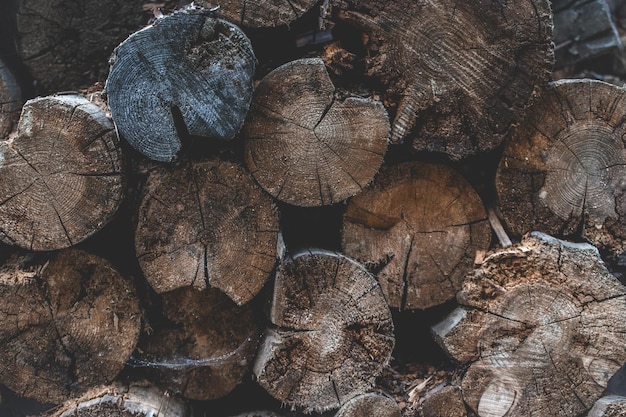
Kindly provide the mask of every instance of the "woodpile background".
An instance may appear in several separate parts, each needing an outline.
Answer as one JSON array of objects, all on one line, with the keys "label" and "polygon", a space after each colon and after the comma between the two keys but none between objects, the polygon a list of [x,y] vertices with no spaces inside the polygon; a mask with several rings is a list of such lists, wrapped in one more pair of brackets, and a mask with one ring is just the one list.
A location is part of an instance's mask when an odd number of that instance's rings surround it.
[{"label": "woodpile background", "polygon": [[236,2],[134,1],[4,0],[0,10],[0,416],[248,416],[380,416],[397,417],[626,416],[626,222],[626,52],[626,3],[619,0],[430,1],[320,0]]}]

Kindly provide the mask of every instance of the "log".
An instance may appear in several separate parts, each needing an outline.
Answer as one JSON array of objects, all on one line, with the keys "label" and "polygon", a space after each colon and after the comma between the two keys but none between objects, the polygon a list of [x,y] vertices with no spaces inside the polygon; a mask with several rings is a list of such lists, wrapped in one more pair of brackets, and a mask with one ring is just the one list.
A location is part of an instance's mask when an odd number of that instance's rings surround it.
[{"label": "log", "polygon": [[114,48],[129,35],[143,24],[146,19],[142,8],[143,0],[136,0],[111,3],[97,0],[85,0],[80,2],[37,0],[10,0],[16,3],[17,13],[15,17],[17,32],[15,43],[20,60],[29,70],[37,85],[37,93],[42,95],[77,89],[88,86],[97,81],[104,81],[109,69],[108,60]]},{"label": "log", "polygon": [[533,232],[516,245],[489,253],[482,265],[467,277],[457,299],[461,306],[446,319],[433,327],[433,332],[442,347],[467,370],[461,383],[465,402],[480,416],[508,417],[525,416],[552,417],[581,415],[589,410],[602,394],[609,379],[625,361],[626,324],[623,319],[626,309],[626,288],[606,268],[596,248],[588,244],[563,241],[539,232]]},{"label": "log", "polygon": [[267,328],[261,343],[253,369],[257,383],[275,398],[287,405],[298,408],[305,412],[321,412],[338,408],[355,396],[368,391],[389,361],[395,341],[391,313],[378,284],[372,275],[361,265],[339,253],[322,250],[310,250],[295,254],[282,260],[276,273],[270,319],[272,325]]},{"label": "log", "polygon": [[245,304],[257,294],[269,279],[276,262],[278,234],[278,212],[271,198],[256,185],[250,175],[241,165],[219,159],[189,163],[178,166],[158,166],[149,174],[139,208],[135,237],[136,256],[146,279],[157,293],[161,293],[188,286],[200,289],[217,288],[224,292],[239,305]]},{"label": "log", "polygon": [[12,72],[0,58],[0,140],[4,140],[11,133],[18,121],[22,105],[21,90]]},{"label": "log", "polygon": [[166,392],[146,383],[141,384],[125,385],[117,383],[95,388],[79,398],[70,400],[63,404],[56,410],[41,417],[171,417],[185,417],[190,415],[189,410],[184,402]]},{"label": "log", "polygon": [[261,324],[250,304],[239,307],[219,290],[210,288],[202,291],[189,286],[162,294],[163,318],[158,322],[150,324],[151,331],[139,341],[137,349],[128,364],[134,368],[133,378],[147,379],[170,393],[192,400],[212,400],[226,396],[248,376],[261,335]]},{"label": "log", "polygon": [[506,144],[496,172],[495,184],[499,210],[508,229],[517,236],[534,230],[571,240],[584,238],[613,258],[618,257],[626,250],[626,224],[622,220],[626,214],[625,193],[626,158],[623,134],[626,108],[626,90],[604,82],[589,80],[561,80],[550,84],[540,99],[529,110],[525,118],[513,132]]},{"label": "log", "polygon": [[230,140],[237,134],[248,110],[253,91],[253,78],[256,62],[250,41],[238,27],[217,17],[209,10],[191,6],[159,19],[152,25],[134,33],[115,49],[109,74],[105,87],[109,107],[119,132],[136,150],[147,157],[158,161],[169,162],[179,158],[185,141],[191,135],[219,140]]},{"label": "log", "polygon": [[124,199],[126,186],[124,157],[111,121],[99,107],[79,95],[56,95],[32,99],[25,103],[16,131],[9,139],[0,143],[0,236],[2,242],[36,251],[46,251],[70,247],[88,238],[101,229],[113,218]]},{"label": "log", "polygon": [[359,394],[342,405],[335,415],[335,417],[361,417],[365,416],[372,417],[401,417],[400,408],[394,399],[381,393],[370,392],[362,394]]},{"label": "log", "polygon": [[383,0],[336,0],[339,18],[366,32],[366,75],[382,81],[387,97],[397,103],[393,117],[391,143],[410,142],[415,150],[443,152],[455,160],[498,147],[512,125],[516,123],[540,86],[549,80],[553,64],[552,17],[549,0],[510,1],[494,3],[490,0],[463,2],[449,0],[433,2],[404,0],[391,3]]},{"label": "log", "polygon": [[3,365],[0,369],[0,382],[19,395],[49,404],[59,404],[96,386],[112,382],[121,371],[136,345],[140,327],[140,315],[137,297],[133,285],[123,277],[103,258],[78,249],[65,249],[57,252],[41,254],[12,255],[0,269],[0,355],[3,359]]},{"label": "log", "polygon": [[309,207],[339,203],[358,193],[372,180],[381,165],[386,152],[389,130],[387,114],[382,104],[373,100],[356,97],[339,98],[322,60],[317,58],[311,58],[293,61],[278,67],[263,78],[257,87],[243,130],[246,163],[256,181],[270,194],[280,201],[299,206]]},{"label": "log", "polygon": [[[248,28],[254,28],[275,27],[283,25],[288,25],[300,17],[310,9],[318,2],[314,0],[263,0],[257,1],[235,0],[219,1],[219,9],[216,10],[216,14],[220,17],[240,26]],[[196,0],[194,3],[199,6],[210,9],[217,4],[215,2],[204,0]]]},{"label": "log", "polygon": [[621,53],[623,46],[609,7],[606,0],[554,0],[552,4],[554,16],[555,69],[559,69],[604,55]]},{"label": "log", "polygon": [[626,415],[626,397],[612,395],[600,398],[593,406],[587,415],[587,417],[620,417]]},{"label": "log", "polygon": [[467,410],[466,410],[461,388],[457,386],[446,386],[432,393],[431,393],[425,397],[417,415],[421,417],[467,417]]},{"label": "log", "polygon": [[472,269],[476,252],[489,249],[491,237],[491,231],[486,211],[480,197],[469,183],[455,170],[443,164],[414,162],[407,162],[391,166],[377,177],[371,186],[350,200],[344,213],[341,233],[342,251],[365,265],[375,274],[391,307],[402,309],[423,309],[441,304],[454,298],[460,287],[464,275]]}]

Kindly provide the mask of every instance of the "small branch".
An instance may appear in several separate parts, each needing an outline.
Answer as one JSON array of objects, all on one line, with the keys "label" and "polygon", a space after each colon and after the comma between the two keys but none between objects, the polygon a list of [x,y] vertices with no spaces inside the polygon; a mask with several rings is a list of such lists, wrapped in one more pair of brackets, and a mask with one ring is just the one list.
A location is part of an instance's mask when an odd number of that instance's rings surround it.
[{"label": "small branch", "polygon": [[502,247],[507,247],[512,245],[512,243],[506,232],[493,208],[487,208],[488,219],[494,232],[495,232]]}]

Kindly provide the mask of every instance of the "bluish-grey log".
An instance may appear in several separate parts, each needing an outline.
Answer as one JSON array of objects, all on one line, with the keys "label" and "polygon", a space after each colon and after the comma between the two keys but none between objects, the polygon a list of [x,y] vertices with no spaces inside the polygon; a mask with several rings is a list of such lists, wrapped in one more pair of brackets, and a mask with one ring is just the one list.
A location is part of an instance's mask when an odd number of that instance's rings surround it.
[{"label": "bluish-grey log", "polygon": [[184,138],[189,135],[226,140],[232,139],[240,128],[249,107],[253,90],[253,78],[256,62],[250,41],[238,27],[224,20],[216,18],[211,10],[199,8],[188,8],[159,19],[154,24],[135,33],[117,47],[111,60],[111,69],[105,88],[111,113],[119,134],[141,153],[153,160],[169,162],[178,158],[183,148]]}]

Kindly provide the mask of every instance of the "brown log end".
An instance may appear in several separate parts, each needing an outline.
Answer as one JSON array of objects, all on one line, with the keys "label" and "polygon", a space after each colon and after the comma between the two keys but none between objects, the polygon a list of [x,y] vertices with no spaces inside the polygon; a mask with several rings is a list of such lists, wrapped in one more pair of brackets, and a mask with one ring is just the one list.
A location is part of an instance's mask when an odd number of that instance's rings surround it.
[{"label": "brown log end", "polygon": [[423,309],[441,304],[453,298],[461,286],[462,277],[472,268],[477,251],[489,249],[491,231],[483,203],[468,181],[453,169],[441,164],[409,162],[392,166],[378,175],[372,185],[350,200],[344,215],[341,235],[343,252],[366,265],[376,276],[391,307],[403,309]]},{"label": "brown log end", "polygon": [[261,344],[253,370],[257,381],[272,396],[288,405],[301,408],[306,412],[320,412],[337,408],[355,396],[368,391],[389,361],[395,341],[391,313],[378,284],[374,278],[363,266],[340,254],[321,250],[303,251],[284,260],[279,266],[276,276],[271,313],[272,327],[267,329]]},{"label": "brown log end", "polygon": [[239,305],[244,304],[252,299],[266,283],[276,263],[278,232],[278,211],[270,197],[255,183],[249,173],[242,167],[234,163],[217,160],[190,163],[177,167],[159,167],[151,172],[145,187],[145,194],[140,204],[135,239],[136,254],[145,277],[158,294],[188,285],[201,289],[212,287],[220,289]]},{"label": "brown log end", "polygon": [[338,203],[358,193],[372,180],[382,163],[387,149],[389,126],[386,111],[380,102],[351,96],[343,100],[335,98],[335,88],[321,59],[311,58],[293,61],[275,69],[264,78],[256,89],[250,109],[243,128],[246,164],[257,182],[270,194],[281,201],[298,206],[318,206]]},{"label": "brown log end", "polygon": [[4,359],[4,364],[0,369],[0,381],[10,389],[22,396],[35,399],[43,403],[59,404],[96,386],[110,383],[123,368],[135,347],[139,336],[140,314],[135,288],[102,258],[77,249],[66,249],[54,254],[42,254],[32,260],[32,255],[11,257],[0,271],[1,312],[0,317],[0,354]]},{"label": "brown log end", "polygon": [[343,404],[334,417],[361,417],[365,416],[372,417],[401,417],[400,407],[394,399],[381,393],[370,392],[358,395]]},{"label": "brown log end", "polygon": [[[300,17],[310,9],[317,3],[315,0],[300,0],[295,2],[287,0],[259,0],[251,2],[243,0],[224,0],[219,3],[219,9],[216,10],[216,14],[220,17],[240,26],[250,28],[276,27],[289,24]],[[208,0],[198,0],[193,3],[209,9],[217,5],[216,3]]]},{"label": "brown log end", "polygon": [[3,242],[32,250],[53,250],[75,245],[98,231],[112,219],[124,199],[126,186],[124,159],[112,122],[99,107],[80,96],[70,95],[57,95],[29,100],[24,106],[16,132],[6,141],[0,143],[0,235]]},{"label": "brown log end", "polygon": [[467,411],[463,399],[461,387],[456,386],[446,386],[432,393],[428,393],[419,409],[421,414],[418,415],[421,417],[467,417]]},{"label": "brown log end", "polygon": [[[573,237],[584,238],[616,258],[626,250],[626,180],[626,150],[624,137],[626,105],[626,89],[600,81],[586,80],[562,80],[550,84],[540,99],[529,109],[525,118],[513,132],[505,147],[496,175],[496,187],[499,209],[508,228],[518,236],[534,230],[565,238]],[[582,230],[582,236],[575,236]]]},{"label": "brown log end", "polygon": [[433,329],[436,338],[451,355],[468,368],[461,385],[466,403],[481,416],[529,416],[562,417],[580,415],[589,410],[602,394],[610,378],[625,361],[626,326],[623,317],[626,312],[626,289],[605,267],[596,248],[590,245],[566,242],[538,232],[533,232],[516,245],[492,252],[475,272],[468,275],[457,298],[462,307]]},{"label": "brown log end", "polygon": [[139,341],[137,351],[129,362],[139,375],[171,393],[193,400],[210,400],[224,397],[243,381],[250,370],[260,337],[261,329],[250,302],[244,306],[238,306],[219,290],[210,288],[202,291],[188,286],[162,294],[163,316],[167,322],[150,324],[151,332]]},{"label": "brown log end", "polygon": [[499,145],[512,125],[516,123],[538,88],[550,79],[553,62],[552,17],[549,0],[539,0],[499,2],[496,7],[491,0],[458,3],[454,0],[433,2],[404,0],[391,3],[385,0],[337,0],[339,18],[362,29],[368,36],[364,38],[367,51],[366,68],[367,74],[380,79],[388,86],[388,94],[398,103],[392,123],[391,141],[396,144],[408,139],[416,150],[444,152],[456,159],[492,149]]}]

